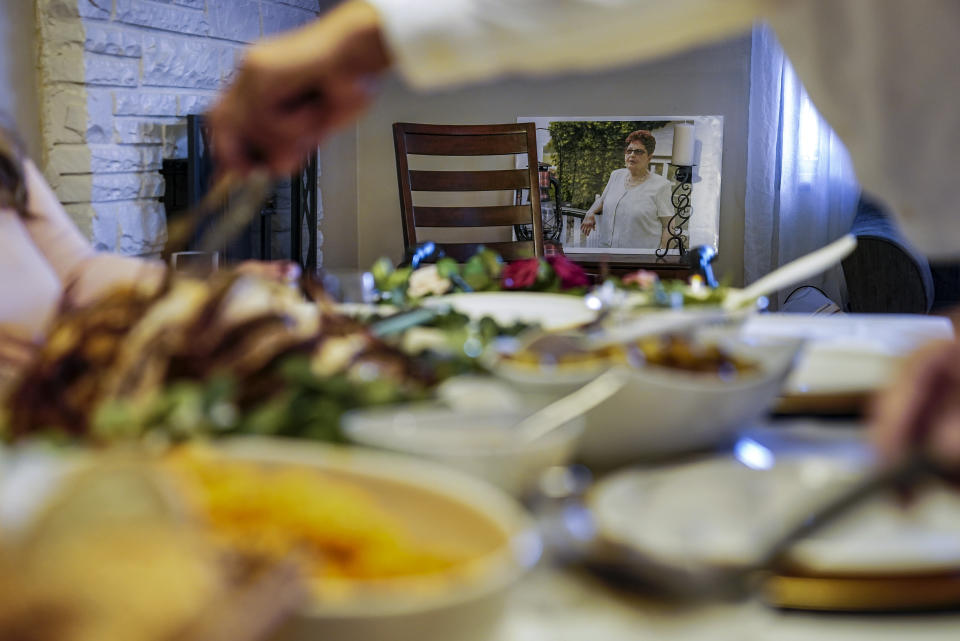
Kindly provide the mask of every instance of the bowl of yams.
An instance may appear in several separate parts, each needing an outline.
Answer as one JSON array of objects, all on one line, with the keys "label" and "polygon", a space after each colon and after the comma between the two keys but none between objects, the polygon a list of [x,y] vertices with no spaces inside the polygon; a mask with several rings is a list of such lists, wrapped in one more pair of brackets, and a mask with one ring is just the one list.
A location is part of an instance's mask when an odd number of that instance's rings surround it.
[{"label": "bowl of yams", "polygon": [[801,340],[780,338],[749,339],[741,336],[738,329],[706,327],[676,333],[663,332],[611,343],[580,336],[543,335],[533,340],[519,340],[492,357],[492,370],[499,377],[540,405],[567,394],[608,370],[619,369],[626,382],[620,391],[586,413],[586,427],[578,449],[581,460],[600,469],[721,445],[733,438],[738,428],[765,413],[773,405],[802,345]]}]

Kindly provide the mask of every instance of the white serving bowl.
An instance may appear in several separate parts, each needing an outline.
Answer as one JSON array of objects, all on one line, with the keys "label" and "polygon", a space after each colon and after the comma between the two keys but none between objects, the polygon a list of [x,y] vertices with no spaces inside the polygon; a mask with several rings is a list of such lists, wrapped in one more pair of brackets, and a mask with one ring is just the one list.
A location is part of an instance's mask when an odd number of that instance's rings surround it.
[{"label": "white serving bowl", "polygon": [[343,430],[348,439],[359,444],[426,457],[482,478],[518,497],[533,489],[543,472],[550,467],[568,463],[575,454],[584,425],[582,416],[567,423],[542,437],[528,442],[520,441],[511,429],[529,413],[521,410],[492,406],[483,409],[475,407],[455,409],[433,404],[420,404],[388,407],[348,412],[342,419]]},{"label": "white serving bowl", "polygon": [[[334,482],[348,483],[375,497],[378,507],[421,545],[454,552],[465,561],[447,570],[427,575],[381,580],[323,579],[323,593],[331,596],[313,601],[283,625],[272,641],[423,641],[428,638],[449,641],[488,641],[496,637],[510,587],[538,562],[542,544],[531,517],[512,498],[481,480],[424,460],[361,448],[329,445],[299,440],[244,437],[216,441],[215,448],[229,460],[313,468]],[[171,489],[137,457],[135,466],[117,464],[117,455],[99,455],[90,451],[40,451],[19,449],[15,451],[0,449],[0,512],[4,517],[4,534],[27,538],[32,546],[56,533],[67,536],[96,517],[122,521],[154,519],[161,525],[183,518],[180,496],[165,493]],[[63,510],[62,489],[69,498],[79,492],[82,503]],[[73,472],[94,469],[92,481],[79,482]],[[44,538],[34,536],[38,514]]]},{"label": "white serving bowl", "polygon": [[[737,335],[747,319],[756,312],[752,309],[748,309],[726,312],[717,307],[700,307],[696,308],[631,311],[615,311],[602,329],[588,337],[573,331],[562,335],[583,341],[584,345],[594,344],[598,345],[622,343],[657,334],[692,332],[707,335],[730,336]],[[483,356],[484,365],[491,369],[497,377],[510,383],[526,393],[555,395],[572,392],[603,373],[609,366],[599,362],[578,367],[533,368],[525,364],[514,364],[508,356],[519,349],[525,342],[554,334],[537,330],[520,336],[498,339]]]},{"label": "white serving bowl", "polygon": [[[585,415],[586,427],[577,456],[590,466],[603,469],[723,444],[734,436],[738,428],[761,415],[772,407],[802,345],[802,340],[784,338],[748,340],[735,337],[725,330],[715,332],[706,329],[698,332],[695,340],[720,343],[732,356],[758,364],[759,371],[726,379],[711,375],[698,374],[657,366],[625,369],[627,382],[623,389]],[[494,370],[516,389],[524,389],[532,403],[541,404],[571,391],[597,375],[598,371],[584,370],[580,381],[576,372],[529,369],[526,385],[521,368],[513,367],[507,375],[504,370]],[[555,384],[550,395],[551,377]]]},{"label": "white serving bowl", "polygon": [[486,641],[495,637],[510,587],[539,560],[541,542],[530,517],[515,501],[482,481],[428,461],[360,448],[326,445],[293,440],[246,438],[226,441],[220,448],[232,458],[261,462],[308,466],[367,490],[379,499],[380,506],[421,542],[430,542],[442,549],[470,550],[474,553],[467,568],[457,567],[453,574],[372,581],[343,581],[345,597],[323,602],[316,601],[282,628],[275,641],[357,641],[422,641],[427,638],[454,641]]}]

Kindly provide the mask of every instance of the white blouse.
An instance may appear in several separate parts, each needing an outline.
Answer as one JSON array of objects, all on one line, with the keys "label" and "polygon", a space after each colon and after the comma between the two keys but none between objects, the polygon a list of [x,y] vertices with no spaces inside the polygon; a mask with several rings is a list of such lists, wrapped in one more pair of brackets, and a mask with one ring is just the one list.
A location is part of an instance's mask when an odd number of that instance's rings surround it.
[{"label": "white blouse", "polygon": [[602,212],[597,218],[600,247],[623,248],[656,249],[659,245],[663,226],[674,214],[671,202],[671,182],[659,174],[649,173],[646,179],[638,185],[628,187],[626,181],[630,174],[625,167],[612,172],[601,196]]}]

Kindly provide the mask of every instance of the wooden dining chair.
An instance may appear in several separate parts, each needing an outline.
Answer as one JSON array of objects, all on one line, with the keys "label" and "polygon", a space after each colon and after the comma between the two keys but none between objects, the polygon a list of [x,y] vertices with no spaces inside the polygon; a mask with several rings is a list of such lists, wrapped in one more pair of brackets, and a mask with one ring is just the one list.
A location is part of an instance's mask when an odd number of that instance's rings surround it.
[{"label": "wooden dining chair", "polygon": [[[465,228],[502,227],[523,224],[533,226],[532,241],[474,242],[437,242],[445,254],[462,262],[474,254],[481,245],[497,251],[505,260],[544,255],[540,205],[535,128],[534,123],[522,123],[487,125],[444,125],[405,123],[394,123],[393,127],[405,248],[409,251],[422,241],[417,228]],[[410,169],[409,155],[444,156],[502,156],[523,154],[527,155],[527,169],[470,170],[451,170],[441,171]],[[509,192],[511,204],[518,190],[529,190],[529,201],[523,204],[479,205],[468,203],[466,192]],[[431,206],[415,203],[414,192],[448,192],[457,205]]]}]

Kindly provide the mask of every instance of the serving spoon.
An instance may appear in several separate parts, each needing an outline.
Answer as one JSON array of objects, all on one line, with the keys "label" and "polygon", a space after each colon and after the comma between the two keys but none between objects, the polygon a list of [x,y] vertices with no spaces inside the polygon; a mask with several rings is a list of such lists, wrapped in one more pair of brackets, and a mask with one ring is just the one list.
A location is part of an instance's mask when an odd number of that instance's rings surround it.
[{"label": "serving spoon", "polygon": [[689,332],[706,325],[721,323],[730,318],[731,313],[753,304],[760,298],[817,274],[840,262],[857,247],[856,236],[848,234],[826,246],[779,267],[745,288],[729,290],[716,313],[705,313],[685,318],[680,318],[662,313],[646,315],[625,332],[612,332],[603,326],[612,310],[624,304],[623,291],[618,291],[610,281],[586,296],[585,303],[590,309],[597,311],[597,318],[576,328],[574,332],[558,333],[536,330],[520,338],[517,349],[544,349],[548,352],[561,353],[599,347],[615,343],[623,343],[650,335],[671,332]]},{"label": "serving spoon", "polygon": [[530,442],[545,436],[554,430],[601,404],[623,388],[627,381],[625,373],[615,369],[611,369],[574,391],[538,410],[514,426],[513,430],[520,442]]}]

